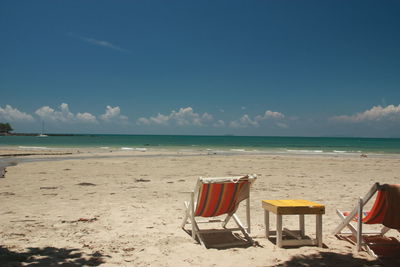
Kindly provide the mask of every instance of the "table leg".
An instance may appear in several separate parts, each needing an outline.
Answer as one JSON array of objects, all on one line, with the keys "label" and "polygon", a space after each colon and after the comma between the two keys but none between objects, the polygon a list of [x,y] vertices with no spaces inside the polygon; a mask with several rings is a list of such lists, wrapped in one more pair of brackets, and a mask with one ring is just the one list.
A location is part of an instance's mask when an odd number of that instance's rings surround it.
[{"label": "table leg", "polygon": [[282,246],[282,215],[278,214],[277,215],[277,221],[276,225],[277,229],[276,242],[277,246],[281,248]]},{"label": "table leg", "polygon": [[321,247],[323,246],[322,241],[322,214],[317,214],[316,217],[316,233],[318,246]]},{"label": "table leg", "polygon": [[304,214],[300,214],[299,217],[300,232],[300,236],[303,237],[305,236],[305,232],[304,219]]},{"label": "table leg", "polygon": [[269,220],[269,211],[265,210],[264,209],[264,214],[265,230],[265,235],[268,240],[269,236],[269,232],[270,228],[268,227],[270,227]]}]

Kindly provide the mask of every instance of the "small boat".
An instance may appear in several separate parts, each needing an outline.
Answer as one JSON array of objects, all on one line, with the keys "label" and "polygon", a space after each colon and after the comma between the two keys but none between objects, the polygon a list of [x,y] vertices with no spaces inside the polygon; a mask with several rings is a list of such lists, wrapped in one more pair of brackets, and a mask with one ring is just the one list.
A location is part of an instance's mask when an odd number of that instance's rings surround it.
[{"label": "small boat", "polygon": [[48,137],[48,135],[44,134],[44,121],[42,121],[42,130],[40,134],[36,136],[39,137]]}]

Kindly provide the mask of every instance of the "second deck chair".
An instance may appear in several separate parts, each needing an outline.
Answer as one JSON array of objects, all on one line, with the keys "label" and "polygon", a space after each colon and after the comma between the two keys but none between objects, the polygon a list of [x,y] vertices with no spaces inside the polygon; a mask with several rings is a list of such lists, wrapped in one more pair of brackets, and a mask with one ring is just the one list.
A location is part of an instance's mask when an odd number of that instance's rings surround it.
[{"label": "second deck chair", "polygon": [[[378,254],[390,256],[400,253],[400,242],[394,238],[390,238],[383,236],[391,229],[395,229],[400,230],[400,185],[392,185],[375,183],[366,195],[362,198],[360,198],[356,206],[352,211],[348,213],[337,210],[337,214],[343,220],[332,233],[340,238],[342,234],[351,234],[352,238],[349,240],[356,244],[358,251],[365,249],[371,256],[378,257],[373,248],[371,247],[374,245]],[[382,224],[383,226],[380,231],[370,232],[363,231],[363,224]],[[367,202],[374,196],[378,191],[376,199],[371,210],[368,212],[362,211]],[[350,233],[341,232],[346,226],[350,231]],[[355,227],[351,222],[356,222]]]},{"label": "second deck chair", "polygon": [[[190,222],[192,229],[192,236],[195,240],[197,238],[202,245],[206,247],[202,235],[209,233],[225,231],[231,232],[240,230],[248,241],[253,244],[253,239],[249,236],[250,230],[250,186],[256,179],[256,175],[245,175],[247,176],[228,177],[206,178],[200,177],[197,182],[194,191],[190,193],[190,200],[185,203],[185,215],[181,227],[185,230],[184,226]],[[246,207],[247,227],[243,225],[236,214],[239,204],[242,200],[246,200]],[[214,223],[221,222],[224,229],[217,230],[213,229],[201,230],[198,225],[200,223]],[[226,228],[227,223],[232,217],[238,228]],[[224,220],[215,219],[215,217],[227,214]],[[200,221],[196,219],[200,217],[210,218],[206,221]]]}]

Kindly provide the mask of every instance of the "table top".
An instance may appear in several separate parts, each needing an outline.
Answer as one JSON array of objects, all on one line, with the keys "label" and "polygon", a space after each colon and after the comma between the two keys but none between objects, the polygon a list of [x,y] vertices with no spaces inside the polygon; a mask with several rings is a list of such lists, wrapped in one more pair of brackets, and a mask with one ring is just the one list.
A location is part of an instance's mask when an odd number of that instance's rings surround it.
[{"label": "table top", "polygon": [[265,210],[279,214],[325,214],[325,205],[302,199],[281,199],[279,200],[262,200],[262,206]]}]

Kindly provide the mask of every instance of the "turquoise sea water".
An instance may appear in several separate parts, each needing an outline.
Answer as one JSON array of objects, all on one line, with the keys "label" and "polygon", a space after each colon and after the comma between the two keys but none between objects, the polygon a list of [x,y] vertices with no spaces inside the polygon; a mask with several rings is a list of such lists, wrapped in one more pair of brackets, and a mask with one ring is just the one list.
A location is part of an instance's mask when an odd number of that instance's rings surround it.
[{"label": "turquoise sea water", "polygon": [[133,149],[170,149],[203,150],[242,151],[249,151],[291,153],[381,153],[400,154],[400,138],[342,138],[320,137],[266,137],[244,136],[191,136],[169,135],[76,135],[72,136],[52,136],[41,138],[33,136],[0,136],[0,146],[40,149],[47,148],[92,148]]}]

